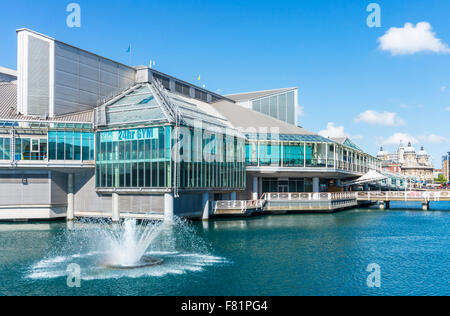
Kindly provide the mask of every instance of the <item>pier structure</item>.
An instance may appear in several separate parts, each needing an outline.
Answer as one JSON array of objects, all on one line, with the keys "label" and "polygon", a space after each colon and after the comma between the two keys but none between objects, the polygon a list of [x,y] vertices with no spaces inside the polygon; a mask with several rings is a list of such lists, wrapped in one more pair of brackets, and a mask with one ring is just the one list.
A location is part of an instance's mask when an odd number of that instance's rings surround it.
[{"label": "pier structure", "polygon": [[219,201],[214,203],[214,216],[221,216],[226,215],[230,216],[243,215],[248,216],[257,213],[262,214],[266,213],[279,214],[283,214],[292,212],[299,213],[330,213],[347,209],[377,204],[380,210],[388,210],[391,206],[391,202],[421,202],[423,211],[428,211],[431,202],[446,202],[450,201],[450,191],[418,191],[396,192],[380,192],[371,191],[367,192],[349,192],[327,193],[267,193],[263,195],[263,199],[257,201],[259,208],[243,208],[242,205],[254,205],[255,201]]}]

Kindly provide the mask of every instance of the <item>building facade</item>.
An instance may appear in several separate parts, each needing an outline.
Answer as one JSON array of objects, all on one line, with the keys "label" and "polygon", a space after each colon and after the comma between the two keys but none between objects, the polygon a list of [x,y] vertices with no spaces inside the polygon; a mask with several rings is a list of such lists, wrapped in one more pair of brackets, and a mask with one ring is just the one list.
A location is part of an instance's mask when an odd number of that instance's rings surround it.
[{"label": "building facade", "polygon": [[431,184],[435,181],[433,175],[434,169],[430,162],[430,157],[422,146],[418,154],[410,142],[406,148],[400,143],[397,153],[391,153],[385,152],[382,147],[376,158],[381,159],[383,168],[392,172],[401,172],[406,177],[415,181],[420,186],[426,184]]},{"label": "building facade", "polygon": [[269,192],[326,192],[340,186],[340,182],[355,179],[372,169],[380,170],[381,162],[349,141],[342,142],[322,137],[297,126],[298,93],[296,88],[266,91],[236,96],[222,96],[147,67],[130,67],[27,29],[17,30],[19,44],[17,81],[0,83],[0,219],[35,219],[85,216],[112,217],[114,221],[124,217],[151,218],[157,219],[174,215],[192,218],[208,217],[210,202],[216,200],[255,200]]},{"label": "building facade", "polygon": [[442,161],[442,173],[448,182],[450,182],[450,152],[448,152],[447,155],[443,156]]}]

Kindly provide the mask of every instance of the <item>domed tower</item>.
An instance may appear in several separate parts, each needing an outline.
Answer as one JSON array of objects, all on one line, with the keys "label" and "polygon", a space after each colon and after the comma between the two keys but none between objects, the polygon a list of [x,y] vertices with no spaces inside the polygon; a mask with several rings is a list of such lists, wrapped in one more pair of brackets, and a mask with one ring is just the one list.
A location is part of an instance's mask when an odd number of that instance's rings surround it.
[{"label": "domed tower", "polygon": [[412,146],[411,142],[410,142],[405,150],[404,155],[404,164],[407,166],[413,166],[417,164],[417,158],[415,149]]},{"label": "domed tower", "polygon": [[403,142],[401,141],[399,146],[398,153],[398,161],[401,165],[402,164],[406,161],[404,160],[405,148]]},{"label": "domed tower", "polygon": [[429,165],[429,156],[426,151],[425,151],[423,146],[422,145],[421,150],[418,154],[417,159],[418,157],[418,162],[420,165],[427,166]]},{"label": "domed tower", "polygon": [[388,157],[388,153],[384,151],[383,147],[381,147],[380,150],[377,155],[377,158],[383,161],[387,161],[389,159]]}]

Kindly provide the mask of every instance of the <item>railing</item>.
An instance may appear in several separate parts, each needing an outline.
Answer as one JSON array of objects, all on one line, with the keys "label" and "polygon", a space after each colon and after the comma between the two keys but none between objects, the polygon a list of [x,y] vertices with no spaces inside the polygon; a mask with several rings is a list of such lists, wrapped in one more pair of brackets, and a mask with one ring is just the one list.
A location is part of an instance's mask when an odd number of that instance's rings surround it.
[{"label": "railing", "polygon": [[265,201],[266,200],[248,200],[250,201],[242,200],[226,200],[222,201],[217,201],[213,202],[213,206],[214,212],[218,211],[219,210],[239,210],[243,213],[244,213],[248,210],[261,209],[263,208]]},{"label": "railing", "polygon": [[371,191],[367,192],[357,192],[357,196],[358,200],[364,200],[371,201],[380,200],[387,201],[394,200],[398,201],[402,200],[407,201],[419,201],[419,200],[428,202],[433,201],[450,201],[450,191],[411,191],[381,192],[376,191],[372,192]]},{"label": "railing", "polygon": [[370,164],[365,164],[365,165],[353,163],[331,159],[307,159],[305,162],[303,159],[299,160],[292,160],[288,159],[271,161],[262,159],[259,162],[251,159],[246,160],[248,167],[274,167],[297,168],[315,168],[332,169],[336,169],[344,171],[349,171],[363,174],[368,172],[372,169],[378,170],[379,168],[377,166]]},{"label": "railing", "polygon": [[333,193],[265,193],[262,198],[267,201],[330,201],[334,200],[357,199],[357,192],[337,192]]}]

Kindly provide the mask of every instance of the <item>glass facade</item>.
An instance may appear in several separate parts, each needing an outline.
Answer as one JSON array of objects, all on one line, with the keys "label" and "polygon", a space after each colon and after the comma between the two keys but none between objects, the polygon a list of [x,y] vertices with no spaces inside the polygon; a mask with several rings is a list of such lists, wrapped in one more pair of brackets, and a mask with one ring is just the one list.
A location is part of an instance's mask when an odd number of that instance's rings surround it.
[{"label": "glass facade", "polygon": [[332,143],[299,142],[253,141],[248,141],[245,147],[246,155],[246,164],[249,166],[256,166],[260,167],[269,166],[275,167],[320,168],[333,168],[358,172],[366,172],[370,169],[376,169],[380,166],[378,160],[368,155],[356,150],[347,147]]},{"label": "glass facade", "polygon": [[264,193],[295,193],[312,192],[313,187],[312,186],[312,178],[292,178],[284,180],[280,180],[275,178],[274,179],[268,178],[264,178],[262,182],[262,188]]},{"label": "glass facade", "polygon": [[96,187],[107,188],[166,188],[172,186],[171,173],[171,162],[170,158],[171,140],[170,127],[166,126],[140,129],[98,132],[97,137],[96,183]]},{"label": "glass facade", "polygon": [[256,111],[270,116],[293,125],[295,125],[297,121],[295,113],[296,113],[295,94],[293,90],[273,96],[266,97],[252,101],[252,108]]},{"label": "glass facade", "polygon": [[10,138],[2,137],[0,139],[0,160],[10,160],[11,158],[11,149]]},{"label": "glass facade", "polygon": [[179,162],[180,178],[180,187],[192,189],[197,188],[232,188],[243,189],[246,185],[246,179],[245,174],[246,170],[244,145],[246,140],[236,137],[228,137],[218,134],[212,134],[205,130],[195,132],[191,128],[188,142],[180,150],[183,154],[183,161]]},{"label": "glass facade", "polygon": [[94,160],[94,133],[86,132],[64,131],[50,131],[48,134],[48,160],[63,160],[86,161],[90,161]]},{"label": "glass facade", "polygon": [[225,137],[210,133],[204,130],[194,132],[194,129],[187,129],[188,133],[179,146],[179,157],[172,159],[172,148],[176,142],[172,138],[172,126],[162,126],[138,129],[99,132],[97,137],[96,186],[102,188],[172,188],[177,184],[180,189],[221,188],[245,188],[245,175],[246,167],[244,159],[244,140],[236,137]]},{"label": "glass facade", "polygon": [[23,161],[30,160],[34,161],[45,160],[47,159],[47,138],[31,138],[24,136],[19,136],[21,137],[16,137],[15,142],[15,155],[14,159],[17,161]]}]

